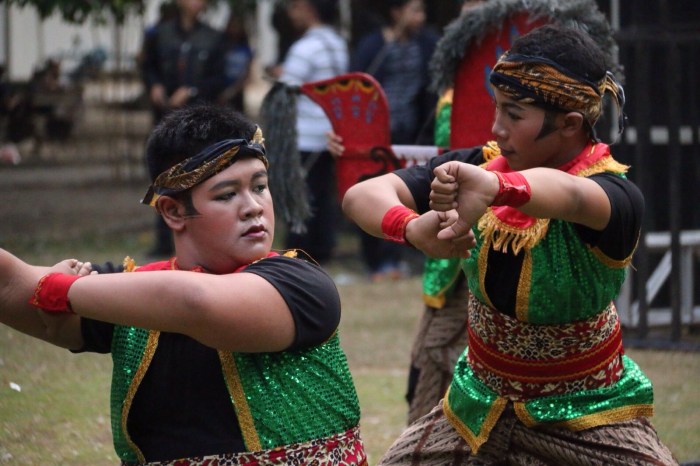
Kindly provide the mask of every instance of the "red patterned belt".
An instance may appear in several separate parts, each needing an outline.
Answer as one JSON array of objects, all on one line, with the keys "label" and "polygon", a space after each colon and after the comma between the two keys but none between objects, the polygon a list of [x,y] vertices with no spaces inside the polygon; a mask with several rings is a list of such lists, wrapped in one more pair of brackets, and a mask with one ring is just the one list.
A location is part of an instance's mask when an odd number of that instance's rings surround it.
[{"label": "red patterned belt", "polygon": [[615,307],[612,303],[603,311],[590,319],[567,324],[549,325],[537,325],[521,321],[493,310],[472,297],[469,308],[469,341],[468,360],[476,376],[500,395],[516,401],[524,401],[528,399],[608,386],[619,380],[623,369],[620,357],[623,353],[621,330]]},{"label": "red patterned belt", "polygon": [[[359,427],[355,427],[343,433],[324,438],[251,453],[235,453],[148,463],[141,466],[286,466],[290,464],[328,466],[367,466],[367,459],[359,431]],[[122,466],[132,466],[133,463],[122,462]]]}]

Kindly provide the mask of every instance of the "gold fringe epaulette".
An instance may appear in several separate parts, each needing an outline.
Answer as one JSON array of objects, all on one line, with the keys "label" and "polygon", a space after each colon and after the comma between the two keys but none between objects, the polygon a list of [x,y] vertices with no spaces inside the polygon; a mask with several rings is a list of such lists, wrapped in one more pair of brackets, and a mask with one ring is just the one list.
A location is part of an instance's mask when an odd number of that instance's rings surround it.
[{"label": "gold fringe epaulette", "polygon": [[494,250],[507,253],[509,246],[516,255],[524,248],[528,250],[533,248],[547,233],[549,223],[549,219],[536,219],[534,224],[524,229],[518,228],[508,224],[499,219],[490,208],[482,217],[479,221],[478,227],[482,236],[490,240]]},{"label": "gold fringe epaulette", "polygon": [[134,259],[129,256],[126,256],[123,261],[123,264],[124,272],[133,272],[137,267],[135,262]]},{"label": "gold fringe epaulette", "polygon": [[487,142],[482,148],[482,152],[485,163],[487,163],[491,161],[497,157],[501,155],[500,147],[498,146],[497,142],[492,140]]},{"label": "gold fringe epaulette", "polygon": [[298,252],[296,249],[292,249],[283,253],[282,255],[286,257],[295,258],[298,256]]},{"label": "gold fringe epaulette", "polygon": [[630,167],[615,160],[612,156],[609,155],[602,158],[597,162],[589,167],[576,173],[577,176],[586,177],[599,173],[608,172],[618,174],[625,174]]}]

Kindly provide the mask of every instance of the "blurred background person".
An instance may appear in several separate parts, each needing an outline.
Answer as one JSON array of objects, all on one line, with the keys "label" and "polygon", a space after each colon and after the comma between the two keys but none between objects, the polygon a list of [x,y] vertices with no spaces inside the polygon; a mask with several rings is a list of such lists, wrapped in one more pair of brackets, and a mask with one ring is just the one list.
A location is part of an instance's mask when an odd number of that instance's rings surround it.
[{"label": "blurred background person", "polygon": [[[223,58],[220,52],[221,33],[203,22],[200,18],[207,6],[207,0],[176,0],[177,12],[174,17],[160,22],[144,38],[142,61],[142,76],[152,109],[154,126],[168,112],[199,100],[213,102],[223,89]],[[155,243],[149,254],[156,257],[170,256],[173,252],[171,232],[157,215],[155,233]],[[149,166],[149,173],[153,169]]]},{"label": "blurred background person", "polygon": [[[391,144],[418,144],[432,145],[432,130],[430,122],[438,97],[428,89],[430,78],[428,65],[439,37],[438,33],[426,26],[425,6],[422,0],[389,0],[384,3],[383,14],[385,23],[378,29],[361,38],[353,52],[351,70],[365,72],[374,76],[381,85],[388,100],[390,114]],[[416,256],[414,262],[420,265],[422,255],[403,250],[400,246],[374,237],[360,231],[362,255],[372,281],[400,278],[404,273],[401,268],[404,257]]]},{"label": "blurred background person", "polygon": [[249,81],[253,56],[253,51],[250,45],[243,15],[232,10],[222,35],[223,71],[225,88],[216,100],[221,104],[226,104],[245,114],[245,88]]},{"label": "blurred background person", "polygon": [[[340,209],[337,197],[335,159],[326,148],[326,135],[331,129],[331,125],[322,108],[305,96],[299,96],[297,103],[297,146],[303,167],[312,216],[305,222],[305,232],[287,231],[285,248],[301,249],[322,265],[332,257],[336,242],[337,225],[340,218]],[[294,27],[304,33],[289,49],[282,65],[270,69],[271,75],[288,85],[297,86],[304,83],[326,79],[347,72],[349,59],[347,43],[334,27],[338,12],[338,0],[292,0],[287,3],[287,13]]]}]

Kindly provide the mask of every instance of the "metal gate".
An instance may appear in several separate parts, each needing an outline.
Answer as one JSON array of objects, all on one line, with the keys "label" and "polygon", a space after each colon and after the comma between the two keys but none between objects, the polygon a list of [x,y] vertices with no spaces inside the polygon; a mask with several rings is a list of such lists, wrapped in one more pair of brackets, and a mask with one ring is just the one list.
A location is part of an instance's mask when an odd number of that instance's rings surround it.
[{"label": "metal gate", "polygon": [[[617,159],[633,166],[629,174],[644,193],[647,206],[643,233],[623,292],[617,302],[623,324],[628,328],[628,335],[634,335],[631,344],[651,346],[700,348],[700,339],[695,335],[700,327],[700,286],[696,286],[696,273],[700,259],[700,190],[697,185],[700,175],[700,77],[697,70],[700,57],[700,18],[686,18],[684,23],[673,23],[667,14],[665,21],[647,26],[634,22],[618,31],[619,57],[625,70],[627,102],[627,128],[621,141],[612,147]],[[657,8],[668,13],[671,2],[659,1]]]}]

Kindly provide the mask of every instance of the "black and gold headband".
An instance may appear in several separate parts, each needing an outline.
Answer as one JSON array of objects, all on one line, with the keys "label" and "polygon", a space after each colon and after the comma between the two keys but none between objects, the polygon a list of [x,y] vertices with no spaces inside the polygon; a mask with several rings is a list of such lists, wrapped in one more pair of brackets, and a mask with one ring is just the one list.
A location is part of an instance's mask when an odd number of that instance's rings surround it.
[{"label": "black and gold headband", "polygon": [[490,76],[490,82],[500,91],[512,98],[521,102],[538,105],[553,109],[578,112],[582,114],[592,129],[603,111],[603,95],[607,92],[611,93],[616,103],[618,112],[618,129],[621,134],[624,127],[624,118],[623,107],[625,102],[624,89],[615,79],[611,72],[607,72],[601,80],[594,82],[578,76],[554,62],[545,58],[506,53],[499,59]]},{"label": "black and gold headband", "polygon": [[252,140],[240,139],[226,139],[209,146],[197,154],[184,160],[158,175],[148,190],[141,202],[147,205],[154,206],[158,198],[163,195],[173,195],[191,188],[222,171],[234,163],[240,154],[249,154],[261,160],[268,167],[262,132],[258,126]]}]

